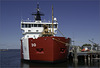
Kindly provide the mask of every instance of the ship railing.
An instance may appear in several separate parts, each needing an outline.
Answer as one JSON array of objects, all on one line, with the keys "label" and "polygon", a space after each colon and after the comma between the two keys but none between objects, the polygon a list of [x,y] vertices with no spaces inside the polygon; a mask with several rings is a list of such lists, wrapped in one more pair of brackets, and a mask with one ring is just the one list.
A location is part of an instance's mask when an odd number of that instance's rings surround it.
[{"label": "ship railing", "polygon": [[[35,22],[35,20],[22,20],[22,22]],[[42,20],[44,21],[41,22],[46,23],[51,23],[51,21]],[[53,23],[58,23],[56,22],[55,22]]]}]

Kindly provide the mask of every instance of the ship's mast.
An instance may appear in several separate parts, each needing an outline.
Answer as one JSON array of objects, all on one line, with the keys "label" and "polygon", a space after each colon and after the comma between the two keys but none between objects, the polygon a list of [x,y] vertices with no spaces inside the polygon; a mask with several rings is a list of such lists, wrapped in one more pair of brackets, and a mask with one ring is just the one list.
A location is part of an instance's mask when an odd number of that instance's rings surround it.
[{"label": "ship's mast", "polygon": [[37,12],[34,14],[31,15],[35,15],[35,20],[40,21],[41,21],[41,16],[45,15],[40,13],[39,4],[37,4]]},{"label": "ship's mast", "polygon": [[54,31],[53,22],[53,5],[52,7],[52,32],[54,35]]}]

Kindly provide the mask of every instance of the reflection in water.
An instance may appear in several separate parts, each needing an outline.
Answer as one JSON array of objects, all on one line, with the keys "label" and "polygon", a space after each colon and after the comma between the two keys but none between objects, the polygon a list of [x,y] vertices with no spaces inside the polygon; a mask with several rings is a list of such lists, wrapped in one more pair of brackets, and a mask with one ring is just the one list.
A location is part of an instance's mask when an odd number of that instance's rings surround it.
[{"label": "reflection in water", "polygon": [[21,61],[21,68],[69,68],[74,67],[75,68],[86,67],[90,68],[93,67],[97,68],[100,67],[100,62],[95,61],[97,62],[89,61],[91,62],[87,61],[87,62],[84,60],[80,60],[76,61],[68,60],[68,61],[60,63],[53,63],[55,64],[49,63],[38,63],[26,61]]},{"label": "reflection in water", "polygon": [[55,64],[51,63],[38,63],[26,61],[22,61],[21,64],[21,68],[42,68],[40,67],[45,68],[57,68],[55,67],[59,68],[57,67],[61,68],[64,67],[62,68],[67,67],[69,67],[67,65],[69,64],[67,62],[59,63],[53,63]]}]

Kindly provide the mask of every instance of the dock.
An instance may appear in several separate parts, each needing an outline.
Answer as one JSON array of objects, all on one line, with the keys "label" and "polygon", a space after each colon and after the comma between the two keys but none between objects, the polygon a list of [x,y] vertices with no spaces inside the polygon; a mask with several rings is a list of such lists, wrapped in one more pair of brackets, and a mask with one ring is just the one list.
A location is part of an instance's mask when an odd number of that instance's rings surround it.
[{"label": "dock", "polygon": [[70,59],[71,59],[76,62],[80,61],[80,59],[86,62],[100,62],[100,51],[95,51],[95,50],[83,52],[79,51],[77,47],[75,47],[74,51],[70,51],[69,58]]}]

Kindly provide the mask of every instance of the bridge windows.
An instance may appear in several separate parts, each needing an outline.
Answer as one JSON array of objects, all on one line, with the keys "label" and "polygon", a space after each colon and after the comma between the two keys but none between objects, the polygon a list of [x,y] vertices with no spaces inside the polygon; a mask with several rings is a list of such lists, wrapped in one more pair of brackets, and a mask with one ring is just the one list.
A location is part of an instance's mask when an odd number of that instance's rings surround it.
[{"label": "bridge windows", "polygon": [[[22,29],[23,28],[27,28],[36,27],[43,27],[43,24],[21,24]],[[52,24],[45,24],[49,27],[47,28],[52,28]],[[57,28],[57,24],[54,24],[54,28]]]},{"label": "bridge windows", "polygon": [[25,24],[26,29],[27,28],[27,24]]},{"label": "bridge windows", "polygon": [[23,23],[22,26],[23,29],[25,27]]},{"label": "bridge windows", "polygon": [[[52,24],[48,24],[48,27],[51,28],[52,28]],[[53,24],[53,27],[56,28],[57,28],[57,24]]]},{"label": "bridge windows", "polygon": [[57,24],[56,25],[55,23],[54,28],[57,28]]},{"label": "bridge windows", "polygon": [[31,28],[31,25],[33,24],[29,24],[29,28]]},{"label": "bridge windows", "polygon": [[[30,28],[35,26],[33,25],[35,24],[22,24],[22,28]],[[36,25],[35,25],[36,28],[38,26]]]},{"label": "bridge windows", "polygon": [[38,27],[41,27],[41,24],[38,24]]},{"label": "bridge windows", "polygon": [[31,26],[34,27],[33,23]]},{"label": "bridge windows", "polygon": [[34,24],[34,27],[37,27],[37,24]]},{"label": "bridge windows", "polygon": [[51,28],[51,24],[48,24],[48,27]]}]

